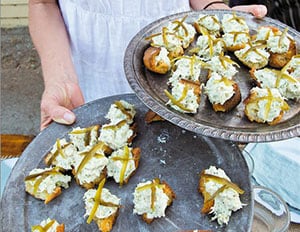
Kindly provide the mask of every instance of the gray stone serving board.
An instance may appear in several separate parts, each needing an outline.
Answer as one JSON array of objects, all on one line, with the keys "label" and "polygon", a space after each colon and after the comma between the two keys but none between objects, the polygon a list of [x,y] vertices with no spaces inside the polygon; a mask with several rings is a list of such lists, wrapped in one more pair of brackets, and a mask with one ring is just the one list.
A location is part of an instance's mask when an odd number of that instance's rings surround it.
[{"label": "gray stone serving board", "polygon": [[[132,144],[141,148],[141,158],[139,168],[128,184],[120,188],[112,179],[108,179],[105,185],[112,193],[120,197],[122,206],[121,210],[112,231],[176,231],[196,229],[208,229],[214,231],[250,231],[253,217],[253,203],[252,190],[247,165],[237,146],[233,143],[228,141],[206,137],[187,131],[166,121],[149,124],[144,123],[144,116],[148,109],[134,94],[126,94],[100,99],[87,104],[74,110],[77,116],[77,122],[72,126],[65,126],[54,123],[40,133],[26,149],[15,166],[7,182],[1,202],[1,231],[30,231],[32,225],[38,224],[47,217],[54,218],[59,222],[65,224],[66,231],[99,231],[95,223],[87,224],[84,217],[85,211],[82,198],[85,190],[77,185],[73,178],[69,188],[63,190],[62,194],[47,205],[31,196],[25,192],[24,177],[33,169],[37,167],[45,167],[43,160],[44,155],[50,151],[57,138],[68,137],[68,133],[75,126],[85,127],[96,124],[103,124],[109,122],[104,118],[110,106],[114,101],[123,99],[135,105],[137,112],[135,120],[138,126],[138,133]],[[197,192],[199,173],[213,164],[225,170],[229,177],[246,192],[240,198],[247,206],[233,214],[228,225],[221,227],[215,221],[210,221],[210,216],[201,214],[200,210],[203,204],[203,197]],[[155,178],[158,177],[170,184],[177,196],[173,203],[166,211],[166,217],[157,219],[149,225],[144,222],[140,216],[133,214],[133,191],[138,183]]]}]

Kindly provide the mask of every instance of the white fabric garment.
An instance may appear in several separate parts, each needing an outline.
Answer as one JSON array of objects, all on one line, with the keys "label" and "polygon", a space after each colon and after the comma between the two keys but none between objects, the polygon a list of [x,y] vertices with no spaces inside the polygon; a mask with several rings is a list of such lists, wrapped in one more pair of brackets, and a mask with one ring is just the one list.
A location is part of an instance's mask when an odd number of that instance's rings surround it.
[{"label": "white fabric garment", "polygon": [[60,0],[59,2],[63,17],[70,37],[73,59],[81,87],[86,101],[90,101],[99,98],[116,94],[132,92],[124,74],[123,59],[125,50],[128,44],[135,34],[146,25],[164,16],[176,13],[190,10],[189,0],[124,0]]}]

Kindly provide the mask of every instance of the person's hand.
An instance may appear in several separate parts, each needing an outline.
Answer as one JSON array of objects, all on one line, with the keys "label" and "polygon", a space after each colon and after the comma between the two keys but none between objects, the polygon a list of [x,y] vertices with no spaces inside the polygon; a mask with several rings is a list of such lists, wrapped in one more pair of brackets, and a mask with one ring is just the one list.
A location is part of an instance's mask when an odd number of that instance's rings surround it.
[{"label": "person's hand", "polygon": [[266,16],[267,12],[267,7],[264,5],[241,5],[230,8],[233,10],[242,11],[251,13],[257,18],[262,18]]},{"label": "person's hand", "polygon": [[81,90],[78,84],[73,82],[58,82],[60,83],[54,82],[56,83],[46,83],[45,88],[42,98],[41,103],[41,123],[40,127],[42,131],[44,129],[53,121],[60,123],[69,125],[75,122],[75,114],[71,110],[83,104],[84,100]]},{"label": "person's hand", "polygon": [[196,10],[209,9],[209,10],[216,9],[230,9],[234,10],[247,12],[253,14],[254,17],[259,18],[263,18],[267,13],[267,9],[265,5],[241,5],[230,8],[225,2],[219,1],[204,1],[194,0],[190,0],[190,4],[192,8],[192,9]]}]

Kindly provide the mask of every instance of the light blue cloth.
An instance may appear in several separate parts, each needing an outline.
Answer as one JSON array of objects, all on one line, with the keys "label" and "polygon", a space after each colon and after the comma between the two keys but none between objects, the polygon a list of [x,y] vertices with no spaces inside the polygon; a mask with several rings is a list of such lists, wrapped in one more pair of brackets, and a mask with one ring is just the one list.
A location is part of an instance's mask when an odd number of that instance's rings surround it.
[{"label": "light blue cloth", "polygon": [[281,141],[265,143],[254,143],[248,144],[245,148],[253,159],[254,161],[254,165],[253,176],[258,184],[269,188],[277,193],[291,206],[300,210],[300,138],[296,137],[291,139]]}]

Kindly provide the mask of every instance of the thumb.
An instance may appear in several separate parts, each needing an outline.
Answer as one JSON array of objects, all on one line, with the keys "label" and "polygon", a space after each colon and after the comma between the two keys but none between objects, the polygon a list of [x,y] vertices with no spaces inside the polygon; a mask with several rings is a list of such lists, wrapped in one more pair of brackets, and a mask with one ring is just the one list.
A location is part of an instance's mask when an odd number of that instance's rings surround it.
[{"label": "thumb", "polygon": [[74,113],[66,108],[54,104],[42,104],[41,111],[41,122],[40,129],[42,130],[46,128],[52,121],[54,121],[58,123],[65,124],[69,125],[75,122],[76,118]]},{"label": "thumb", "polygon": [[267,12],[267,7],[264,5],[242,5],[238,6],[232,7],[233,10],[237,10],[251,13],[257,18],[262,18],[266,16]]},{"label": "thumb", "polygon": [[58,123],[69,125],[75,122],[76,117],[74,113],[66,108],[60,106],[56,106],[56,107],[52,112],[52,117],[53,121],[57,122]]}]

